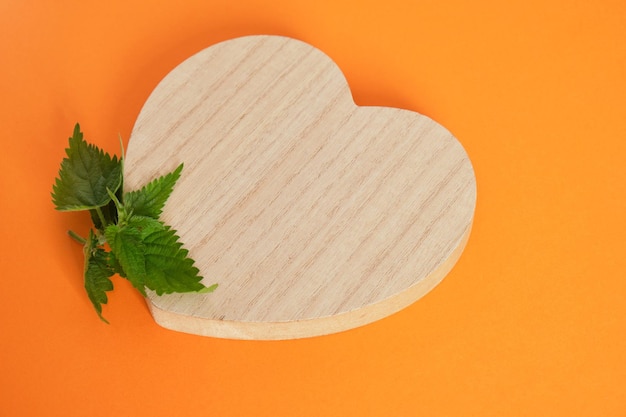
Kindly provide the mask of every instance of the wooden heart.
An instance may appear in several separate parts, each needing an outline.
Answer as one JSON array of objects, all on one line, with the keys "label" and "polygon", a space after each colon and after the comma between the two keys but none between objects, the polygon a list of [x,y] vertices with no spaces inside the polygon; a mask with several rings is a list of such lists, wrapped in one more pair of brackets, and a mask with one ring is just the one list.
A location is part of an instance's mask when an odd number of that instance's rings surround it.
[{"label": "wooden heart", "polygon": [[441,281],[458,259],[470,234],[476,199],[475,175],[462,145],[443,127],[425,116],[403,109],[356,106],[343,74],[329,57],[306,43],[279,36],[250,36],[219,43],[190,57],[167,75],[150,95],[135,124],[127,150],[124,169],[125,189],[135,189],[184,162],[183,173],[163,212],[162,219],[177,231],[208,285],[218,283],[218,290],[209,294],[148,295],[147,302],[155,321],[165,328],[201,335],[242,339],[288,339],[326,334],[353,328],[390,315],[419,299]]}]

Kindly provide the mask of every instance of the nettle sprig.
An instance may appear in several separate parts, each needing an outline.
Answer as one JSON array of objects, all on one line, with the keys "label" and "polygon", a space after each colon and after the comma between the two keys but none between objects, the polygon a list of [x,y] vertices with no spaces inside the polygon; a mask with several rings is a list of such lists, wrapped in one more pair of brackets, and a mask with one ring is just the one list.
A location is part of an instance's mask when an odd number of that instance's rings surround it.
[{"label": "nettle sprig", "polygon": [[183,170],[183,163],[173,171],[152,181],[139,190],[123,192],[123,155],[119,159],[86,142],[78,124],[76,124],[57,177],[53,186],[52,201],[58,211],[89,211],[94,227],[86,238],[70,230],[69,235],[84,246],[84,284],[87,294],[100,318],[108,323],[102,315],[102,304],[108,303],[107,292],[113,290],[112,276],[116,274],[129,280],[142,295],[146,296],[146,288],[159,295],[170,293],[198,292],[203,293],[212,292],[218,285],[205,286],[197,268],[180,241],[176,231],[159,219],[164,206]]}]

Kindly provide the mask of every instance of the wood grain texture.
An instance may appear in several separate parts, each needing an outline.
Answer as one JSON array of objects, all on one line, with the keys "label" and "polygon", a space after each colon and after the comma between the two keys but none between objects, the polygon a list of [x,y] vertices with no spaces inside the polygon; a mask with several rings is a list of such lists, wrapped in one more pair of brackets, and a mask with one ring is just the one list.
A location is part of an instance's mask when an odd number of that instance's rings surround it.
[{"label": "wood grain texture", "polygon": [[223,42],[197,53],[168,74],[149,97],[134,126],[126,154],[124,188],[135,189],[184,162],[183,174],[164,210],[163,219],[177,230],[208,285],[218,282],[219,288],[212,294],[148,295],[147,301],[156,322],[169,329],[209,336],[246,339],[283,339],[321,335],[353,328],[390,315],[417,300],[441,281],[460,256],[470,233],[476,198],[475,176],[466,152],[449,131],[423,115],[401,109],[355,106],[345,77],[331,59],[308,44],[288,38],[272,36],[250,36]]}]

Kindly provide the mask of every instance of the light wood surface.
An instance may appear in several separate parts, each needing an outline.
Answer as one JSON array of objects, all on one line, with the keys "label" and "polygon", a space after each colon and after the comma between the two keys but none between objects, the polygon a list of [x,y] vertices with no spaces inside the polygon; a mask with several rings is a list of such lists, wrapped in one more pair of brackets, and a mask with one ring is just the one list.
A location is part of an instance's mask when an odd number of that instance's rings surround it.
[{"label": "light wood surface", "polygon": [[473,169],[464,148],[445,128],[423,115],[403,109],[355,106],[345,77],[329,57],[306,43],[284,37],[250,36],[219,43],[192,56],[167,75],[149,97],[134,126],[126,154],[125,167],[125,189],[135,189],[185,162],[183,173],[161,217],[177,230],[208,285],[218,283],[218,290],[209,294],[148,295],[147,302],[155,321],[165,328],[207,336],[246,339],[283,339],[315,336],[354,328],[389,315],[416,301],[440,282],[460,256],[470,232],[477,196]]}]

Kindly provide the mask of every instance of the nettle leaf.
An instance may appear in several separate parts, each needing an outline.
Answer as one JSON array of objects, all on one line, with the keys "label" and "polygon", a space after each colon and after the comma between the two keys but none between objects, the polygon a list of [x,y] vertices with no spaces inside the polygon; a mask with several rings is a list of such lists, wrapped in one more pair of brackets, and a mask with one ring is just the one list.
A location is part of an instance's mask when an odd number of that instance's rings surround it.
[{"label": "nettle leaf", "polygon": [[120,188],[122,180],[122,163],[116,156],[112,157],[97,147],[84,141],[80,126],[76,124],[72,136],[69,140],[69,146],[66,150],[67,157],[63,159],[59,173],[53,186],[52,198],[57,210],[64,211],[89,210],[107,205],[111,199],[106,189],[116,192]]},{"label": "nettle leaf", "polygon": [[158,219],[168,198],[172,192],[175,185],[181,174],[184,164],[180,164],[174,171],[166,175],[160,177],[152,181],[137,191],[132,191],[125,194],[123,199],[124,205],[128,207],[135,215],[144,216]]},{"label": "nettle leaf", "polygon": [[146,216],[134,216],[128,221],[131,226],[140,230],[145,265],[146,277],[145,286],[160,295],[176,292],[196,292],[206,288],[201,282],[202,278],[199,274],[199,270],[194,266],[194,262],[188,255],[188,251],[184,249],[175,231],[160,221]]},{"label": "nettle leaf", "polygon": [[157,219],[145,216],[132,215],[126,220],[124,225],[111,225],[106,228],[105,234],[112,252],[113,265],[119,265],[125,276],[145,296],[145,288],[151,289],[160,295],[176,292],[211,292],[216,287],[205,287],[201,282],[202,278],[192,259],[188,255],[175,231]]},{"label": "nettle leaf", "polygon": [[[70,236],[84,245],[85,264],[84,269],[84,285],[89,298],[100,318],[108,323],[102,315],[102,304],[108,303],[107,292],[114,289],[110,277],[116,274],[127,279],[146,297],[146,287],[159,295],[177,292],[191,292],[206,293],[214,291],[218,284],[207,287],[201,283],[202,279],[189,254],[180,241],[176,231],[158,219],[183,170],[183,163],[170,173],[152,181],[138,191],[123,193],[123,157],[119,159],[84,141],[80,126],[76,124],[58,175],[53,185],[52,200],[57,210],[65,211],[88,210],[97,231],[90,230],[89,238],[85,239],[70,230]],[[104,250],[107,243],[111,251]]]},{"label": "nettle leaf", "polygon": [[85,262],[84,277],[84,285],[89,298],[102,321],[109,323],[102,315],[102,304],[106,304],[109,301],[105,292],[113,290],[113,284],[110,278],[114,273],[113,269],[109,265],[107,252],[98,246],[98,242],[97,238],[91,230],[90,235],[84,247]]},{"label": "nettle leaf", "polygon": [[108,261],[109,265],[113,271],[123,278],[127,278],[126,274],[114,253],[112,252],[107,252],[108,256]]},{"label": "nettle leaf", "polygon": [[147,277],[144,255],[144,247],[141,238],[141,232],[135,227],[127,224],[125,225],[109,225],[105,230],[105,236],[113,254],[116,263],[124,273],[122,276],[128,279],[136,289],[137,289],[145,296],[145,285]]}]

